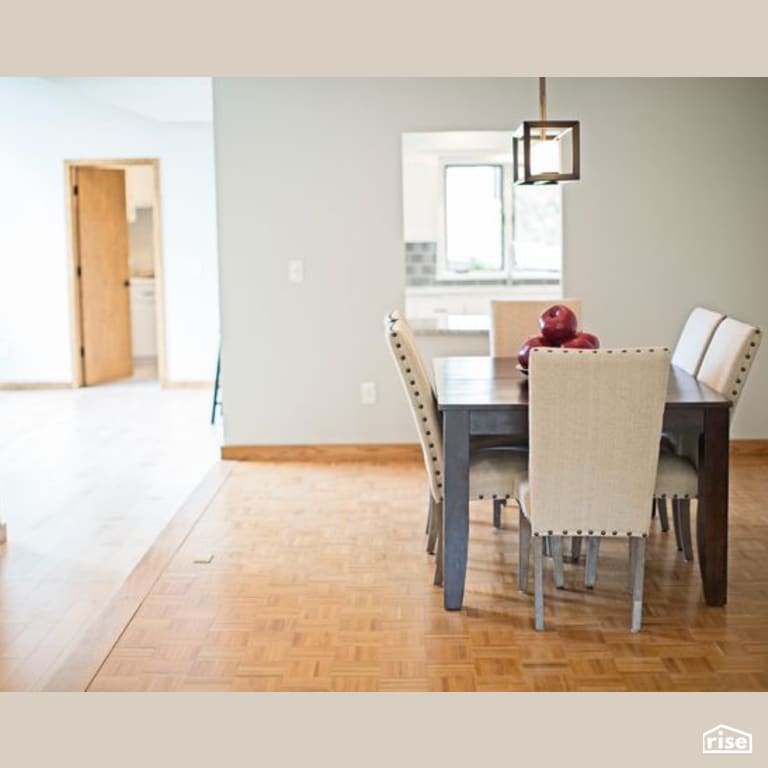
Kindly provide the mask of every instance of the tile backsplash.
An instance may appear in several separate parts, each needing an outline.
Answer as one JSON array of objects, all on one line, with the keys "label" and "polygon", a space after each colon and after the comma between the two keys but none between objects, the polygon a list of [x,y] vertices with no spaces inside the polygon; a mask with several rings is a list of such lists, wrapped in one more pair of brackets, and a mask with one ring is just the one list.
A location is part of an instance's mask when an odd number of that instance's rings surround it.
[{"label": "tile backsplash", "polygon": [[410,242],[405,244],[406,274],[406,286],[425,286],[435,284],[436,277],[437,244],[433,242]]},{"label": "tile backsplash", "polygon": [[511,279],[487,281],[481,280],[437,280],[437,242],[405,242],[406,282],[406,287],[420,287],[437,285],[441,287],[454,285],[461,286],[515,285],[521,282],[531,282],[543,285],[558,285],[560,281],[556,279],[526,280],[515,280]]}]

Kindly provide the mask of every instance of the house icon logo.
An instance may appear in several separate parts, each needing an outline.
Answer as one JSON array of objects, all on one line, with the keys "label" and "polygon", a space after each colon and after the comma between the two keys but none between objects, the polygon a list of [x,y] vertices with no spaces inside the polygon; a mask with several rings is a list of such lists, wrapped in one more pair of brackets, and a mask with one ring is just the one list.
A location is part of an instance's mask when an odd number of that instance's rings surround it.
[{"label": "house icon logo", "polygon": [[703,733],[703,754],[752,754],[752,735],[749,733],[721,724]]}]

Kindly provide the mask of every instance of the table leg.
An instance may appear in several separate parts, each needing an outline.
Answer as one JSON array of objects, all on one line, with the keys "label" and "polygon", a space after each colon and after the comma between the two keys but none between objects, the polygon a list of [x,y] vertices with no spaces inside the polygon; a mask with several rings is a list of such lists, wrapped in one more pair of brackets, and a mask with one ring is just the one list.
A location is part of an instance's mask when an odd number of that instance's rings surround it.
[{"label": "table leg", "polygon": [[443,482],[444,500],[443,530],[444,556],[444,607],[448,610],[458,610],[462,607],[467,565],[469,527],[469,412],[460,410],[446,410],[443,415],[443,432],[445,465]]},{"label": "table leg", "polygon": [[697,535],[698,555],[705,600],[708,605],[715,606],[725,605],[727,598],[728,499],[729,479],[729,410],[725,408],[704,409],[704,430],[701,441],[699,472],[699,486],[697,520]]}]

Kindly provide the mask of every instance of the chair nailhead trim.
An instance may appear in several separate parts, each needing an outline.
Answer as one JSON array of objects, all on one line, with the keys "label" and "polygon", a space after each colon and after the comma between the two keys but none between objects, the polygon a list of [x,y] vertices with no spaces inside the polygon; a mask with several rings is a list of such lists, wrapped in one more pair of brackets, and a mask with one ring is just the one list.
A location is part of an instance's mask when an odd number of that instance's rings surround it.
[{"label": "chair nailhead trim", "polygon": [[603,530],[599,533],[603,536],[606,535],[606,531],[604,530]]},{"label": "chair nailhead trim", "polygon": [[582,535],[582,530],[578,530],[578,528],[576,532],[577,534],[578,535]]},{"label": "chair nailhead trim", "polygon": [[612,534],[614,536],[618,535],[618,531],[613,531]]},{"label": "chair nailhead trim", "polygon": [[588,535],[593,535],[594,533],[594,531],[593,530],[589,530],[588,533]]}]

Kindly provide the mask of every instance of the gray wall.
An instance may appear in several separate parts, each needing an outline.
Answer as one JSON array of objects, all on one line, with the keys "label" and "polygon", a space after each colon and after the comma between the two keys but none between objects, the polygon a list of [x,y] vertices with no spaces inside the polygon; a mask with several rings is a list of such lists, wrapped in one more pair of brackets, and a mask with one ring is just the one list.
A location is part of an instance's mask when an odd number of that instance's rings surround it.
[{"label": "gray wall", "polygon": [[[537,94],[534,79],[413,79],[223,79],[214,81],[214,94],[226,444],[317,443],[411,441],[415,434],[382,337],[384,313],[404,303],[400,136],[410,131],[511,129],[522,119],[535,117]],[[582,120],[582,182],[564,187],[564,293],[584,298],[585,327],[601,336],[604,345],[673,344],[691,306],[712,306],[768,328],[768,223],[763,186],[768,174],[768,155],[762,141],[768,119],[768,86],[765,80],[696,80],[556,79],[548,82],[549,116]],[[763,393],[768,383],[768,349],[758,359],[733,428],[735,437],[768,437],[768,411]],[[361,381],[377,382],[378,405],[360,405]],[[297,285],[288,282],[288,260],[304,259],[305,281]]]}]

